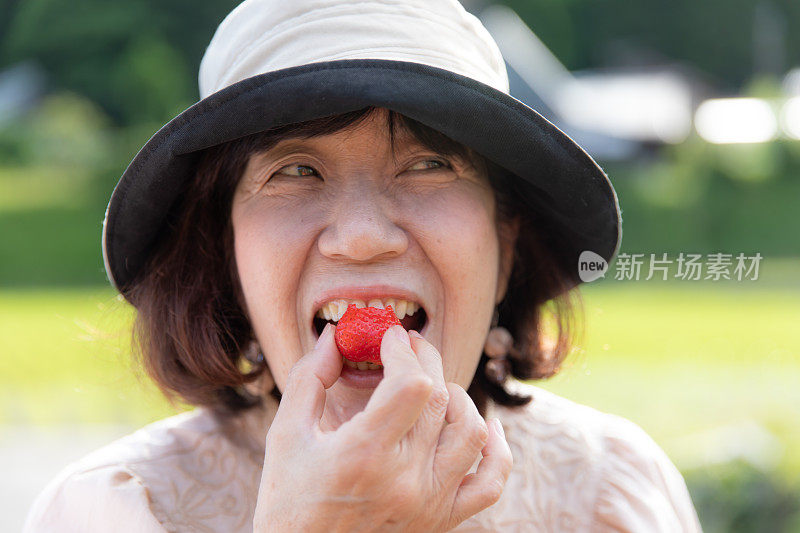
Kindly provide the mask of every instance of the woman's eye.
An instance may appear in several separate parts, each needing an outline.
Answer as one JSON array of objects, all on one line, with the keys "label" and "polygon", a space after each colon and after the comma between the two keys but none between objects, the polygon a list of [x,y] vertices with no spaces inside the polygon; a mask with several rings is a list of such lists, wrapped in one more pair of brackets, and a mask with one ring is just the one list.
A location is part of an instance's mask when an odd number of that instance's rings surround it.
[{"label": "woman's eye", "polygon": [[433,169],[444,168],[448,166],[445,162],[437,160],[423,160],[425,161],[420,161],[409,167],[408,170],[426,170]]},{"label": "woman's eye", "polygon": [[279,174],[284,175],[297,177],[314,176],[318,175],[316,170],[312,167],[306,165],[302,165],[292,164],[280,168],[275,174]]}]

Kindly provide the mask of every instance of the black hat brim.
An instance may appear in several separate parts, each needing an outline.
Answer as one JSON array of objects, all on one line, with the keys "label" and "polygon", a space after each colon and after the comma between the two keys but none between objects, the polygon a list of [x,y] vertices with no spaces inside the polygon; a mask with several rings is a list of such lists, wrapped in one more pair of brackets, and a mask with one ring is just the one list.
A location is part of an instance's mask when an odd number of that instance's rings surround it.
[{"label": "black hat brim", "polygon": [[584,250],[593,251],[610,263],[620,246],[621,220],[617,196],[605,173],[589,155],[568,136],[534,110],[509,95],[474,80],[445,70],[415,63],[386,60],[358,59],[316,63],[266,73],[240,81],[194,104],[161,128],[142,148],[125,171],[113,193],[106,214],[103,235],[103,253],[109,280],[124,295],[139,275],[175,201],[186,180],[190,179],[203,149],[278,126],[344,113],[372,106],[391,109],[439,131],[503,167],[540,191],[541,202],[530,208],[542,210],[558,233],[557,258],[574,285],[580,283],[577,258]]}]

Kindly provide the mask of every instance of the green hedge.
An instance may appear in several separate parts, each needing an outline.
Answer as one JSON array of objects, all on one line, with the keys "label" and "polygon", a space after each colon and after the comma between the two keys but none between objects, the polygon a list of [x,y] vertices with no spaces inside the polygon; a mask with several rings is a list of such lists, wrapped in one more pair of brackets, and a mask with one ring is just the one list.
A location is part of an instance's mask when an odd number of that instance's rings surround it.
[{"label": "green hedge", "polygon": [[716,466],[683,473],[705,533],[800,533],[800,487],[787,485],[774,474],[760,470],[745,462],[737,461]]},{"label": "green hedge", "polygon": [[747,253],[761,252],[763,256],[800,257],[800,215],[800,141],[783,141],[757,145],[738,145],[714,146],[694,138],[683,144],[668,148],[651,161],[606,166],[618,193],[623,215],[623,236],[622,247],[624,251],[678,254],[682,252],[710,253],[714,252]]},{"label": "green hedge", "polygon": [[[105,283],[99,241],[105,205],[116,180],[139,147],[159,126],[154,123],[125,128],[115,127],[95,104],[77,95],[65,93],[50,95],[34,113],[0,129],[0,286],[64,285]],[[714,146],[692,137],[688,142],[659,151],[647,160],[606,166],[618,192],[623,212],[623,251],[634,253],[664,253],[760,252],[764,257],[800,257],[800,142],[783,141],[758,145]]]}]

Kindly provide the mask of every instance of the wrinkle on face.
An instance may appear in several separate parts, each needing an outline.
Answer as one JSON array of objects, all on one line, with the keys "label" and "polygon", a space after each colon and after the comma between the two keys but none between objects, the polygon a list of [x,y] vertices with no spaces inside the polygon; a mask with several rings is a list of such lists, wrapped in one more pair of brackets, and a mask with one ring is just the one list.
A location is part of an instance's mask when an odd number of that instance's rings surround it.
[{"label": "wrinkle on face", "polygon": [[[251,156],[234,196],[232,208],[236,262],[243,293],[255,333],[278,386],[281,390],[290,367],[314,346],[313,303],[319,292],[346,285],[387,285],[406,287],[424,295],[428,303],[429,324],[426,336],[442,354],[446,379],[467,388],[474,374],[500,289],[505,290],[507,258],[513,258],[497,224],[494,194],[485,168],[461,157],[439,154],[420,144],[407,130],[397,130],[391,142],[385,114],[375,113],[352,127],[319,137],[282,139],[270,149]],[[336,385],[329,392],[326,407],[332,427],[364,408],[370,392],[350,390]],[[319,176],[290,176],[276,173],[288,164],[312,167]],[[450,167],[422,164],[436,160],[445,161]]]}]

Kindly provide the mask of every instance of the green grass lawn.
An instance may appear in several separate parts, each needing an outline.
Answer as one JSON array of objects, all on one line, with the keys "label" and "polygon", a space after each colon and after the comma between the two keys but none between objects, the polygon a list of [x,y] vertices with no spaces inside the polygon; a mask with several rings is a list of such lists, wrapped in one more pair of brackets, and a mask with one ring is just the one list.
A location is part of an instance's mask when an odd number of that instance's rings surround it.
[{"label": "green grass lawn", "polygon": [[[720,428],[759,426],[781,444],[778,461],[784,471],[800,474],[800,291],[793,288],[704,284],[602,283],[584,289],[585,335],[579,351],[570,358],[559,375],[538,385],[579,402],[632,419],[652,435],[679,464],[693,465]],[[129,358],[130,309],[107,288],[0,290],[0,422],[21,424],[110,423],[142,424],[175,411],[144,378],[139,377]]]},{"label": "green grass lawn", "polygon": [[[731,284],[615,284],[589,287],[584,293],[586,332],[582,351],[565,365],[561,373],[541,386],[581,403],[624,416],[638,423],[659,442],[679,465],[686,467],[715,459],[704,455],[718,451],[721,435],[735,434],[742,442],[724,443],[728,450],[746,453],[776,453],[780,456],[763,458],[767,462],[775,460],[790,477],[800,472],[800,298],[800,289],[741,287]],[[772,435],[782,449],[760,450],[757,441],[747,443],[753,425]]]},{"label": "green grass lawn", "polygon": [[[794,284],[766,282],[758,284],[627,283],[603,282],[584,288],[585,334],[579,347],[557,376],[537,385],[601,410],[625,416],[641,425],[664,449],[684,474],[706,532],[800,531],[800,482],[800,289]],[[131,309],[106,288],[74,288],[66,289],[0,289],[0,424],[57,425],[108,423],[138,426],[176,412],[129,361]]]},{"label": "green grass lawn", "polygon": [[71,288],[67,289],[0,289],[0,423],[32,424],[113,423],[136,425],[151,421],[174,411],[146,379],[141,377],[129,358],[131,312],[129,307],[117,299],[111,288]]}]

